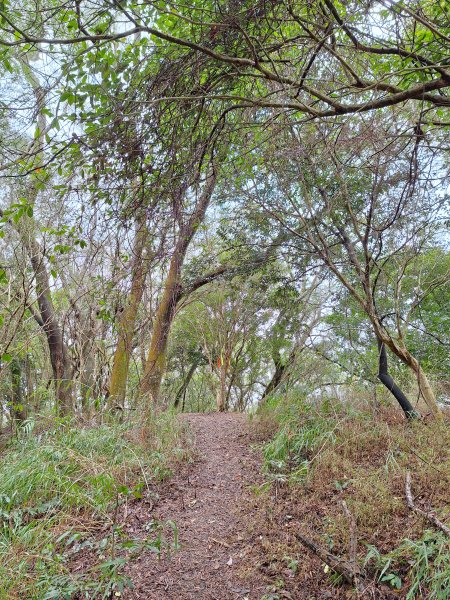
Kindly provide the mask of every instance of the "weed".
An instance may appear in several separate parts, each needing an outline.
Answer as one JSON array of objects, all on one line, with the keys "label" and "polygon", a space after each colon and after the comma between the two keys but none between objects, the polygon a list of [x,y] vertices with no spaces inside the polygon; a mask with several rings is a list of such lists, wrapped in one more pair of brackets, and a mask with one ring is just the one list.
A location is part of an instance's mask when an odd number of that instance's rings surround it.
[{"label": "weed", "polygon": [[[141,499],[151,481],[169,475],[172,464],[186,455],[181,431],[173,420],[169,428],[170,415],[154,418],[151,434],[143,443],[138,443],[132,427],[124,425],[104,425],[94,428],[80,428],[68,421],[58,420],[54,428],[34,434],[23,430],[4,455],[0,469],[0,599],[26,597],[31,599],[70,598],[75,594],[88,598],[107,598],[113,589],[119,592],[131,584],[124,575],[125,562],[141,551],[169,552],[178,546],[175,523],[161,525],[153,523],[149,528],[149,534],[146,540],[127,540],[115,522],[115,513],[123,502]],[[76,576],[70,574],[69,564],[79,552],[93,552],[95,559],[92,569]],[[95,533],[105,527],[112,531],[98,544]],[[173,542],[166,541],[162,531],[171,529]]]},{"label": "weed", "polygon": [[399,573],[404,573],[404,579],[408,581],[408,589],[405,600],[413,600],[417,598],[427,597],[431,600],[445,600],[450,597],[450,557],[448,540],[443,533],[430,530],[426,530],[423,536],[417,542],[406,538],[399,547],[384,555],[380,553],[376,547],[370,545],[364,562],[365,566],[370,565],[375,570],[378,581],[385,582],[397,589],[402,588],[402,580]]},{"label": "weed", "polygon": [[326,413],[311,415],[308,407],[302,400],[287,407],[286,413],[281,411],[278,416],[280,423],[280,427],[271,440],[264,445],[263,450],[266,471],[272,481],[296,483],[304,481],[308,474],[310,465],[316,451],[323,447],[327,442],[333,439],[333,425],[330,420],[326,418]]}]

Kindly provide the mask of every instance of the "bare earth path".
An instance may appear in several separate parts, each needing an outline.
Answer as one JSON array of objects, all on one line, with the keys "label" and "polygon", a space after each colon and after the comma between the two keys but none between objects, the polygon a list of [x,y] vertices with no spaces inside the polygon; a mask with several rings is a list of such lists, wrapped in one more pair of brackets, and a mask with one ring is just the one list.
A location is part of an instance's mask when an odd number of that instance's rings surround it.
[{"label": "bare earth path", "polygon": [[[262,580],[254,581],[254,575],[248,575],[245,566],[245,559],[258,537],[258,531],[252,531],[253,514],[255,509],[251,495],[248,491],[249,486],[258,483],[259,464],[257,456],[250,448],[247,436],[246,416],[239,414],[192,414],[183,416],[188,422],[194,434],[198,460],[183,469],[169,481],[151,514],[162,521],[170,519],[177,524],[181,549],[169,559],[165,558],[159,561],[148,552],[131,566],[129,573],[134,583],[134,590],[127,592],[127,598],[157,600],[178,600],[192,599],[205,600],[260,599],[264,594],[266,586]],[[135,527],[139,528],[139,521],[148,520],[149,515],[137,510],[131,517]]]}]

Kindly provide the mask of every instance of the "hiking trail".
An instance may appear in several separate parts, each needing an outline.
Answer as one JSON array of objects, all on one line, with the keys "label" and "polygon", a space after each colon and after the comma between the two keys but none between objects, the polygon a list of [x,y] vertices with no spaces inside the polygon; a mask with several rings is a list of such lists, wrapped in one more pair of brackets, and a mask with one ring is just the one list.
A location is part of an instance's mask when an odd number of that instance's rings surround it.
[{"label": "hiking trail", "polygon": [[211,414],[186,414],[181,417],[187,422],[194,435],[196,458],[194,462],[184,466],[163,486],[163,490],[154,507],[145,512],[136,504],[130,516],[135,532],[151,519],[171,520],[176,523],[181,548],[170,557],[158,558],[147,552],[129,566],[128,573],[133,581],[134,589],[125,593],[124,597],[132,599],[165,600],[179,600],[192,599],[205,600],[260,599],[264,594],[267,585],[260,579],[255,582],[255,575],[245,565],[245,560],[258,536],[258,531],[252,531],[252,513],[255,509],[249,487],[259,482],[260,466],[257,455],[250,447],[246,416],[235,413],[215,413]]}]

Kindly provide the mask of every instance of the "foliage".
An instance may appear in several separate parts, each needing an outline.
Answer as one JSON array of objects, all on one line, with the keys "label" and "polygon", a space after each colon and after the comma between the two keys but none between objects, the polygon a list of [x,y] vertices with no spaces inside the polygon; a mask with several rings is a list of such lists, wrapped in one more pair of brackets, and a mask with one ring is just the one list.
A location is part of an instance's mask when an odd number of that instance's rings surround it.
[{"label": "foliage", "polygon": [[314,409],[303,396],[292,393],[282,399],[274,397],[265,403],[262,412],[262,416],[273,411],[277,422],[277,431],[271,440],[264,445],[263,450],[266,471],[270,479],[279,482],[299,483],[305,480],[309,474],[317,451],[325,445],[334,441],[333,430],[334,425],[333,414],[329,403],[325,402]]},{"label": "foliage", "polygon": [[450,595],[450,553],[448,547],[448,540],[442,532],[427,530],[421,538],[415,541],[406,538],[399,547],[383,555],[373,546],[369,546],[364,563],[377,570],[378,581],[389,583],[393,588],[402,588],[405,578],[408,585],[406,600],[412,600],[423,596],[425,589],[428,598],[438,600],[445,600]]},{"label": "foliage", "polygon": [[[102,550],[96,533],[126,501],[144,493],[150,479],[169,475],[171,461],[185,454],[178,429],[168,409],[255,411],[274,433],[263,449],[266,478],[280,488],[307,482],[319,494],[350,495],[349,502],[372,548],[379,548],[382,578],[395,588],[404,577],[381,563],[390,550],[373,538],[376,518],[386,527],[397,523],[401,511],[400,472],[414,463],[419,489],[434,488],[440,501],[443,484],[432,476],[444,461],[436,441],[446,437],[435,421],[444,421],[442,406],[449,396],[449,264],[447,215],[449,168],[448,132],[450,15],[447,1],[244,0],[238,1],[118,1],[1,0],[0,5],[0,193],[0,438],[15,437],[0,468],[4,597],[11,595],[15,577],[19,596],[108,594],[130,583],[124,577],[125,555],[146,550],[167,551],[162,524],[155,524],[147,541],[137,543],[115,522]],[[95,554],[96,575],[85,573],[76,582],[69,570],[75,548]],[[419,423],[404,431],[388,394],[395,395],[408,418],[420,411],[436,440]],[[345,537],[343,521],[332,508],[323,529],[338,545]],[[422,562],[426,547],[396,539],[393,545]],[[430,590],[436,585],[419,570],[410,575]],[[438,542],[424,542],[438,564]],[[411,541],[424,533],[411,528]]]}]

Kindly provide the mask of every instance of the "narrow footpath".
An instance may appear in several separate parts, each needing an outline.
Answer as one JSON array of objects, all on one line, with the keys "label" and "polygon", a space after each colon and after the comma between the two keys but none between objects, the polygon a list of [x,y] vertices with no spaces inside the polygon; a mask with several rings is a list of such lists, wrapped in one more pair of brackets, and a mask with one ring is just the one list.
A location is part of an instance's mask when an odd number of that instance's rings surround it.
[{"label": "narrow footpath", "polygon": [[[260,467],[257,454],[252,451],[248,439],[246,416],[239,414],[183,414],[193,432],[197,459],[191,464],[181,469],[170,481],[152,511],[152,517],[162,521],[170,519],[176,523],[181,547],[171,558],[164,557],[160,561],[148,551],[130,566],[129,572],[134,584],[134,590],[126,592],[126,597],[131,599],[166,600],[230,600],[239,599],[258,600],[265,595],[266,585],[262,579],[256,580],[254,571],[246,566],[245,558],[250,552],[258,536],[258,531],[251,531],[255,507],[250,486],[258,484]],[[131,516],[136,523],[148,519],[149,514],[141,514],[137,511]]]}]

